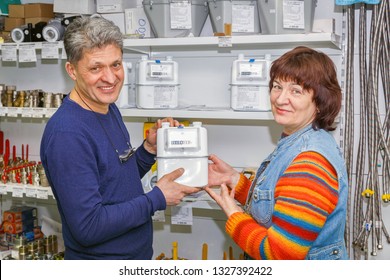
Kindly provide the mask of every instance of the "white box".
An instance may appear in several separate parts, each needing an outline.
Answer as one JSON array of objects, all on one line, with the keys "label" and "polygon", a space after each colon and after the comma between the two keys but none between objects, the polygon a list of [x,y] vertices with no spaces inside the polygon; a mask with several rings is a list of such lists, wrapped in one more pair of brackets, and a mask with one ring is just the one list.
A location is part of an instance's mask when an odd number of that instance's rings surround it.
[{"label": "white box", "polygon": [[138,35],[143,38],[150,38],[151,36],[151,31],[150,24],[143,8],[144,7],[139,7],[141,8],[137,8],[125,9],[125,34],[134,35],[134,34]]},{"label": "white box", "polygon": [[107,19],[111,21],[120,28],[120,32],[121,30],[122,34],[125,34],[125,19],[124,12],[120,12],[122,13],[107,13],[101,14],[102,17]]},{"label": "white box", "polygon": [[65,13],[86,14],[95,14],[96,12],[96,0],[81,0],[83,1],[77,0],[54,0],[54,4],[53,9],[54,13]]},{"label": "white box", "polygon": [[100,13],[111,13],[124,12],[125,8],[130,8],[134,6],[134,3],[132,4],[133,1],[123,0],[97,0],[97,12]]}]

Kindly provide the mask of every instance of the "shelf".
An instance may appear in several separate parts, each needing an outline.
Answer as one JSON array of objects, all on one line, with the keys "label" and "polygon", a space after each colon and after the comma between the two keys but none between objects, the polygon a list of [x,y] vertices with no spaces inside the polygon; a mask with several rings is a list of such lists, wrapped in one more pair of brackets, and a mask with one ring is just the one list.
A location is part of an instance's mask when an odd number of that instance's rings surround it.
[{"label": "shelf", "polygon": [[[175,50],[179,49],[186,50],[193,50],[202,47],[213,49],[220,48],[222,42],[222,47],[226,47],[226,41],[231,43],[231,48],[244,47],[253,47],[272,48],[277,49],[296,46],[302,44],[313,47],[318,46],[340,49],[340,36],[333,33],[309,33],[307,34],[286,34],[264,35],[254,35],[223,37],[188,37],[166,38],[127,39],[124,39],[124,48],[128,50],[134,50],[142,52],[146,51],[163,49]],[[51,44],[47,42],[29,42],[25,43],[3,43],[15,45],[18,49],[20,45],[34,44],[35,49],[42,49],[42,43]],[[63,48],[63,41],[51,43],[52,44],[56,44],[59,48]],[[2,44],[0,44],[0,49],[1,51]]]},{"label": "shelf", "polygon": [[333,33],[310,33],[306,34],[292,34],[270,35],[251,35],[243,36],[221,37],[191,37],[169,38],[124,39],[124,48],[128,50],[133,50],[143,52],[147,51],[170,50],[193,50],[202,47],[204,48],[215,49],[226,47],[226,43],[231,43],[230,48],[255,47],[279,49],[288,47],[289,48],[304,44],[304,45],[314,47],[319,46],[340,49],[340,36]]},{"label": "shelf", "polygon": [[34,118],[45,118],[43,117],[50,118],[58,108],[32,108],[12,107],[0,107],[0,117],[13,117]]},{"label": "shelf", "polygon": [[156,118],[165,117],[169,116],[175,118],[183,118],[210,119],[224,119],[247,120],[273,120],[273,116],[271,112],[250,112],[227,110],[229,109],[221,110],[178,110],[172,109],[168,110],[164,109],[156,110],[158,109],[138,109],[135,108],[131,109],[121,109],[122,117],[149,117]]},{"label": "shelf", "polygon": [[52,197],[54,198],[52,191],[50,187],[45,187],[29,185],[10,183],[5,184],[1,183],[0,186],[0,194],[2,195],[6,195],[7,193],[11,193],[13,197],[17,197],[21,198],[25,197],[41,199],[49,199],[47,198]]},{"label": "shelf", "polygon": [[[123,117],[133,117],[156,118],[166,117],[196,119],[215,119],[248,120],[273,120],[273,116],[271,112],[259,112],[239,111],[235,111],[227,109],[222,109],[218,110],[214,109],[199,110],[189,109],[144,109],[132,108],[130,109],[120,109],[121,113]],[[28,108],[6,107],[0,107],[0,117],[5,117],[40,118],[50,118],[57,109],[55,108]]]}]

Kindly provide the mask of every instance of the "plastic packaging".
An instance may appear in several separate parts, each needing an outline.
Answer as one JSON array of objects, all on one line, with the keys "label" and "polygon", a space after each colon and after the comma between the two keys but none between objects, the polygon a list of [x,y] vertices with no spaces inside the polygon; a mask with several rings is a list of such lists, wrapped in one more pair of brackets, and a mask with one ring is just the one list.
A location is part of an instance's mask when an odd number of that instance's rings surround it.
[{"label": "plastic packaging", "polygon": [[198,37],[202,30],[208,15],[208,6],[206,0],[144,0],[142,3],[147,17],[151,26],[153,32],[156,37],[164,38],[175,37],[190,37],[188,36]]},{"label": "plastic packaging", "polygon": [[231,24],[232,35],[244,35],[257,34],[261,32],[260,25],[259,16],[257,4],[257,0],[208,0],[209,6],[209,11],[212,28],[214,33],[225,33],[225,24]]},{"label": "plastic packaging", "polygon": [[301,33],[310,33],[312,30],[314,14],[316,4],[316,0],[298,0],[294,1],[286,0],[258,0],[258,5],[260,20],[262,34],[278,34]]}]

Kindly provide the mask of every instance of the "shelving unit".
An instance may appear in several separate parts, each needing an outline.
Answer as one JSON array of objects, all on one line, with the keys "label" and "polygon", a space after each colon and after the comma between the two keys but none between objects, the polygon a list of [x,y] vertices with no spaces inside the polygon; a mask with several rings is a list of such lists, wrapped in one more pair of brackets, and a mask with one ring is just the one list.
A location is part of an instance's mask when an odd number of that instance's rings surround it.
[{"label": "shelving unit", "polygon": [[[341,49],[340,36],[333,33],[310,33],[308,34],[257,35],[225,37],[192,37],[170,38],[128,39],[124,39],[124,46],[125,52],[147,54],[151,56],[153,53],[174,52],[185,52],[210,50],[213,51],[229,50],[268,49],[276,49],[289,48],[303,44],[313,47],[324,47],[339,50]],[[169,115],[175,118],[198,119],[250,120],[273,120],[272,112],[240,111],[234,111],[227,107],[213,107],[191,106],[187,107],[168,110],[128,108],[130,109],[121,109],[121,112],[124,117],[139,117],[154,118],[163,117]],[[50,117],[55,111],[55,109],[37,108],[3,108],[0,108],[0,116],[17,117],[31,117],[35,118],[46,117]],[[37,51],[42,48],[42,42],[35,43],[21,43],[33,45]],[[61,49],[63,48],[63,42],[55,42],[54,44]],[[20,44],[13,44],[18,48]]]},{"label": "shelving unit", "polygon": [[[155,109],[121,108],[120,111],[129,130],[134,144],[142,143],[143,135],[142,129],[144,120],[169,116],[181,120],[199,120],[209,127],[209,152],[214,153],[235,166],[257,166],[259,160],[272,149],[280,132],[274,123],[272,113],[268,111],[234,111],[229,106],[229,68],[238,53],[260,57],[271,52],[274,57],[295,46],[304,45],[315,48],[323,48],[335,54],[336,58],[341,53],[339,36],[332,33],[309,33],[311,34],[258,35],[223,37],[204,37],[129,39],[124,39],[124,59],[134,64],[144,53],[152,57],[172,56],[180,62],[182,102],[177,109]],[[59,58],[47,60],[41,58],[43,43],[25,43],[36,49],[37,61],[33,63],[8,62],[0,66],[0,76],[25,90],[39,88],[44,82],[46,90],[56,92],[65,92],[71,84],[66,84],[63,68],[63,42],[58,42],[55,47],[59,47]],[[57,108],[30,108],[0,107],[0,128],[7,131],[8,137],[15,140],[15,144],[20,146],[20,139],[28,134],[30,147],[39,147],[41,133],[46,122],[55,112]],[[202,234],[196,230],[206,227],[219,239],[223,238],[221,232],[224,222],[224,216],[220,208],[205,192],[202,196],[196,198],[186,197],[179,206],[194,208],[195,213],[193,235]],[[11,200],[21,201],[27,200],[40,206],[43,213],[53,212],[53,219],[58,220],[55,200],[51,188],[29,185],[0,183],[0,194],[8,204]],[[178,239],[188,238],[188,234],[181,229],[175,234],[168,229],[169,220],[165,222],[156,224],[156,239],[167,239],[166,232]],[[18,75],[24,75],[29,82],[14,78]],[[36,148],[32,156],[39,157],[39,149]],[[167,218],[171,215],[169,207]],[[18,49],[19,44],[13,44]],[[246,155],[244,160],[240,155]],[[57,86],[60,80],[61,86]],[[45,78],[41,79],[42,74]]]}]

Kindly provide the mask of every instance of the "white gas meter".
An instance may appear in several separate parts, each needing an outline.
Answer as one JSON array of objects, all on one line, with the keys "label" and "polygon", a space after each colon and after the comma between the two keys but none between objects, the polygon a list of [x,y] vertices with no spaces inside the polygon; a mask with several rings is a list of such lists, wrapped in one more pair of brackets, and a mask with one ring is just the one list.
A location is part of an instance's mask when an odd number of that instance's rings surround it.
[{"label": "white gas meter", "polygon": [[157,165],[158,181],[162,176],[179,168],[184,168],[185,170],[184,174],[175,181],[188,186],[199,187],[207,185],[208,181],[208,157],[207,134],[207,130],[203,127],[201,122],[193,122],[192,126],[184,127],[186,126],[172,127],[171,128],[169,122],[164,122],[161,127],[157,132]]},{"label": "white gas meter", "polygon": [[264,59],[253,59],[255,58],[246,59],[243,54],[240,54],[237,60],[234,61],[232,67],[232,72],[231,79],[232,77],[231,90],[231,109],[239,111],[270,111],[271,107],[269,97],[269,71],[271,63],[271,55],[266,55]]},{"label": "white gas meter", "polygon": [[140,61],[137,62],[136,67],[136,104],[138,108],[149,109],[169,109],[178,107],[178,90],[179,86],[178,79],[178,63],[172,60],[172,57],[169,56],[164,60],[155,59],[155,60],[148,59],[148,56],[142,56]]}]

